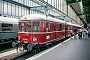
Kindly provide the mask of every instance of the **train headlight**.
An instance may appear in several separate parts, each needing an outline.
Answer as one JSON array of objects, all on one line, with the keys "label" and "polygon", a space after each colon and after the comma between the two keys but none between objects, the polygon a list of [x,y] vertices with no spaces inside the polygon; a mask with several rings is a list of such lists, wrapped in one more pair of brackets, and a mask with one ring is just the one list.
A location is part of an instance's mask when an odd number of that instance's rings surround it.
[{"label": "train headlight", "polygon": [[4,41],[3,39],[2,41]]},{"label": "train headlight", "polygon": [[35,42],[37,42],[37,38],[34,37],[33,40]]},{"label": "train headlight", "polygon": [[46,39],[50,39],[50,36],[46,36]]}]

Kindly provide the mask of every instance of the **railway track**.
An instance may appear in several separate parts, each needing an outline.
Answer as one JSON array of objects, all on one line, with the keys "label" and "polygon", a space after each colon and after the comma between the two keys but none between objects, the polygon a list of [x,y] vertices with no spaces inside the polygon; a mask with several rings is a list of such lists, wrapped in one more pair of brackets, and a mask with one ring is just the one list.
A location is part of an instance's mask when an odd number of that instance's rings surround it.
[{"label": "railway track", "polygon": [[[16,53],[16,49],[14,49],[10,51],[14,53],[9,53],[9,51],[2,53],[0,54],[5,56],[0,56],[0,60],[10,60],[20,56],[28,52],[25,50],[17,52]],[[7,53],[7,55],[3,55],[6,54]],[[14,50],[15,50],[15,51],[14,52]]]},{"label": "railway track", "polygon": [[13,59],[11,60],[24,60],[33,56],[41,52],[51,48],[60,43],[66,40],[68,38],[64,39],[63,39],[56,42],[48,45],[48,46],[44,48],[40,48],[40,51],[36,53],[30,52],[29,52],[25,54],[20,56]]},{"label": "railway track", "polygon": [[28,51],[25,50],[17,52],[16,47],[14,48],[12,48],[12,43],[6,43],[8,44],[4,44],[0,45],[1,49],[0,47],[0,60],[10,60],[17,57],[22,55],[26,53]]},{"label": "railway track", "polygon": [[[59,40],[51,44],[50,44],[48,46],[44,48],[40,48],[40,51],[37,52],[37,53],[35,53],[32,51],[32,52],[28,52],[27,50],[22,50],[22,51],[19,51],[17,52],[17,50],[15,48],[11,48],[11,51],[10,51],[10,48],[9,51],[14,53],[9,54],[1,57],[0,57],[0,60],[24,60],[32,56],[34,56],[35,54],[39,53],[45,50],[52,47],[66,40],[66,39]],[[3,52],[3,54],[0,53],[2,56],[4,53],[7,54],[7,53],[5,53],[7,51]],[[13,51],[14,51],[14,52]]]},{"label": "railway track", "polygon": [[8,43],[6,44],[1,44],[0,47],[0,52],[8,49],[12,48],[12,43]]}]

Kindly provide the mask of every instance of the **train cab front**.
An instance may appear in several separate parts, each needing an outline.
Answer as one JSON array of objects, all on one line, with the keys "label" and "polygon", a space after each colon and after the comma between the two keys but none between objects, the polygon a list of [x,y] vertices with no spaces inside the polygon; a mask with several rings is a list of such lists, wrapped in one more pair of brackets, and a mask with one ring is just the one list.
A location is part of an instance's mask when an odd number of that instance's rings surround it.
[{"label": "train cab front", "polygon": [[18,41],[21,43],[30,44],[31,43],[30,40],[31,37],[29,33],[22,32],[18,32]]},{"label": "train cab front", "polygon": [[[18,40],[20,43],[25,44],[25,45],[29,51],[32,50],[33,47],[35,44],[38,44],[38,40],[39,40],[38,34],[36,34],[39,31],[39,22],[34,22],[33,23],[31,21],[23,20],[22,21],[19,21],[19,32],[18,32]],[[35,32],[36,32],[36,33]],[[34,33],[35,33],[35,34]]]},{"label": "train cab front", "polygon": [[28,43],[28,44],[37,42],[38,37],[36,36],[38,35],[33,33],[37,32],[35,33],[39,32],[39,22],[34,21],[36,22],[32,22],[28,20],[21,20],[23,21],[19,21],[19,29],[18,36],[19,42],[24,43]]},{"label": "train cab front", "polygon": [[18,37],[18,41],[21,43],[30,44],[31,42],[30,41],[31,39],[29,38],[32,38],[31,33],[30,35],[31,29],[31,23],[29,22],[24,21],[20,21],[19,24],[19,28]]}]

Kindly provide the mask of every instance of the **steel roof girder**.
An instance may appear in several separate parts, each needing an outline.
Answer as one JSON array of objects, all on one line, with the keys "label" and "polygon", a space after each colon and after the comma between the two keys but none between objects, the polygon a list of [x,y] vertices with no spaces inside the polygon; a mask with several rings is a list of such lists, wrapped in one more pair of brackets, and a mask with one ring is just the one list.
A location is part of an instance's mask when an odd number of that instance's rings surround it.
[{"label": "steel roof girder", "polygon": [[29,6],[27,6],[18,2],[11,0],[2,0],[13,4],[24,7],[29,9]]},{"label": "steel roof girder", "polygon": [[54,9],[59,12],[62,12],[60,11],[54,7],[43,0],[30,0],[42,6],[48,6],[53,9]]},{"label": "steel roof girder", "polygon": [[65,16],[54,16],[54,18],[66,19],[65,18],[67,17]]},{"label": "steel roof girder", "polygon": [[38,4],[44,6],[46,5],[41,2],[42,1],[36,0],[30,0],[33,1],[33,2]]},{"label": "steel roof girder", "polygon": [[48,10],[52,9],[48,6],[37,6],[33,7],[30,7],[30,10]]}]

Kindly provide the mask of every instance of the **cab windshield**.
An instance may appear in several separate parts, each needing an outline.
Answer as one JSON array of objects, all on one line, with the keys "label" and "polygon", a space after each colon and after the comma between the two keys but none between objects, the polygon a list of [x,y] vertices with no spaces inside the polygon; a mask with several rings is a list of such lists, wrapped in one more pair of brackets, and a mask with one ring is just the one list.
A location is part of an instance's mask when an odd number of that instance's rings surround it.
[{"label": "cab windshield", "polygon": [[[19,22],[19,31],[22,32],[32,32],[30,31],[35,32],[39,32],[40,31],[39,28],[39,22],[34,21],[34,23],[33,21],[31,26],[31,22]],[[32,25],[32,30],[31,28]]]},{"label": "cab windshield", "polygon": [[33,22],[33,30],[31,31],[35,32],[39,32],[39,22],[35,22],[37,21]]}]

